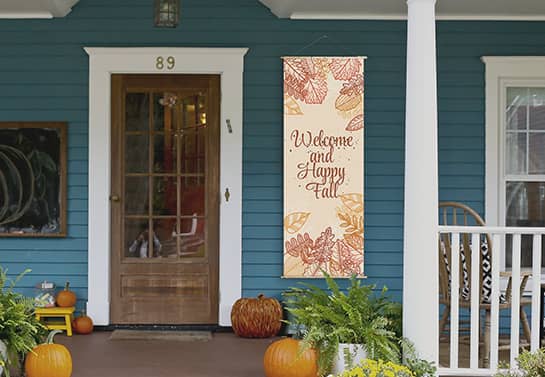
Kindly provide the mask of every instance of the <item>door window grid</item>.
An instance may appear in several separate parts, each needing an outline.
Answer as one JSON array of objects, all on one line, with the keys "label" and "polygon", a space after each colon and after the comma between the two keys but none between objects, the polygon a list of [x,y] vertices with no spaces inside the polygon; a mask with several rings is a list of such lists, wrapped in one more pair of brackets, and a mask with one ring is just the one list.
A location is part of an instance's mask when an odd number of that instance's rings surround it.
[{"label": "door window grid", "polygon": [[[125,219],[129,221],[125,229],[125,248],[124,257],[148,258],[161,257],[204,257],[205,204],[204,199],[205,170],[206,96],[200,93],[189,98],[183,98],[179,106],[162,105],[162,98],[176,98],[178,94],[146,92],[147,93],[127,93],[126,127],[124,132],[125,150],[129,145],[128,137],[140,136],[146,138],[146,145],[140,146],[140,157],[147,155],[146,171],[132,172],[126,163],[125,180],[137,177],[147,179],[147,199],[141,203],[145,212],[139,214],[129,211],[133,207],[125,208]],[[170,163],[175,165],[175,169],[167,167],[171,172],[157,172],[156,159],[156,138],[163,135],[167,149],[169,136],[172,143],[174,159]],[[167,227],[167,232],[171,239],[160,243],[158,226]],[[147,226],[139,230],[134,224],[135,220],[146,221]],[[144,128],[142,120],[130,121],[139,116],[148,120]],[[174,204],[175,213],[169,213],[170,204]],[[196,202],[203,202],[196,208],[192,208]],[[171,186],[175,187],[175,193],[167,189]],[[138,95],[147,100],[138,102]],[[174,196],[176,203],[168,204]],[[139,114],[133,107],[141,107]],[[200,191],[202,195],[193,195],[195,191]],[[163,156],[168,156],[168,152],[163,150]],[[148,106],[147,116],[144,112]],[[170,221],[171,225],[164,225]]]}]

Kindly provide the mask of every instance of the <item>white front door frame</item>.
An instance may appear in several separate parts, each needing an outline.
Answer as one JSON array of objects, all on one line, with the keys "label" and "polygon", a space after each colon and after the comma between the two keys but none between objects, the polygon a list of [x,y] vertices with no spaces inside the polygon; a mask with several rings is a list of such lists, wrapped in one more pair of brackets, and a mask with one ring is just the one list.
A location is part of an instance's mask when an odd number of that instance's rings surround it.
[{"label": "white front door frame", "polygon": [[[90,57],[89,72],[89,158],[88,237],[88,294],[87,311],[97,325],[110,325],[110,220],[111,134],[111,74],[117,73],[132,74],[221,74],[220,163],[220,189],[222,193],[228,188],[230,196],[227,202],[221,195],[220,213],[219,326],[230,326],[230,312],[232,305],[241,295],[242,205],[243,80],[243,64],[247,48],[95,48],[84,48]],[[165,63],[159,64],[158,57]]]}]

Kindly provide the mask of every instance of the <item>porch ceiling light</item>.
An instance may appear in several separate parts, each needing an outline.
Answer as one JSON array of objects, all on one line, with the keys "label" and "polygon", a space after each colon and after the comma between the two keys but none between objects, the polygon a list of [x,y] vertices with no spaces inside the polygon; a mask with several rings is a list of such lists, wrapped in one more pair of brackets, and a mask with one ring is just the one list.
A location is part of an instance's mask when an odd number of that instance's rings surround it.
[{"label": "porch ceiling light", "polygon": [[180,0],[154,0],[154,22],[156,27],[175,27],[179,24],[180,4]]}]

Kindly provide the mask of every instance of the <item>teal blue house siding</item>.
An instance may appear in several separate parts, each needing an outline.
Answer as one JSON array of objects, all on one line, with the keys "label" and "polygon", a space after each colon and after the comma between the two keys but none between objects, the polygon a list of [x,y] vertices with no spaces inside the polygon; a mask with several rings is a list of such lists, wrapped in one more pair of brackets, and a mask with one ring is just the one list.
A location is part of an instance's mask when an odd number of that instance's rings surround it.
[{"label": "teal blue house siding", "polygon": [[[365,271],[369,283],[388,286],[395,297],[400,299],[402,291],[404,133],[406,26],[404,21],[299,21],[278,19],[256,0],[183,0],[180,26],[174,29],[157,29],[152,26],[152,8],[150,0],[81,0],[66,18],[47,20],[0,20],[0,121],[65,121],[69,122],[68,167],[68,237],[61,239],[0,239],[0,262],[13,275],[28,267],[33,270],[22,282],[23,290],[31,295],[35,283],[48,278],[60,285],[69,279],[83,305],[87,297],[88,80],[88,57],[82,47],[117,46],[249,47],[244,68],[243,228],[242,279],[244,297],[262,293],[277,296],[285,289],[296,284],[296,279],[282,279],[282,102],[282,55],[366,55],[365,100],[365,250]],[[545,22],[438,22],[438,46],[440,198],[466,202],[482,213],[484,209],[484,66],[480,61],[481,55],[545,55]],[[313,43],[323,35],[329,36]]]}]

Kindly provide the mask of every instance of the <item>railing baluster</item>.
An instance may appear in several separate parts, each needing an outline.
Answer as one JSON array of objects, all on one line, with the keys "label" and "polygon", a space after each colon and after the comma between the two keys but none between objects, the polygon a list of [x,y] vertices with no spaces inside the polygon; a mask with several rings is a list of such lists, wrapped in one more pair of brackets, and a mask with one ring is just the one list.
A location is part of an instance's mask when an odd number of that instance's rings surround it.
[{"label": "railing baluster", "polygon": [[531,317],[532,322],[531,327],[531,352],[535,351],[540,348],[540,319],[541,299],[540,295],[541,291],[541,264],[542,242],[542,236],[534,233],[533,240],[532,287],[532,302],[531,306],[532,310]]},{"label": "railing baluster", "polygon": [[[451,319],[450,350],[450,367],[439,367],[440,375],[490,376],[496,372],[499,364],[500,306],[501,282],[501,250],[505,249],[506,235],[512,235],[512,263],[510,287],[510,358],[509,362],[512,367],[516,367],[516,358],[519,354],[520,346],[520,327],[521,323],[520,306],[522,298],[521,291],[522,274],[521,259],[523,235],[532,235],[532,283],[527,285],[526,292],[531,289],[531,350],[540,349],[540,320],[541,288],[542,238],[545,234],[545,228],[500,227],[476,226],[455,226],[439,226],[439,233],[451,235],[451,281],[450,288],[451,302],[450,315]],[[471,234],[471,257],[465,249],[466,258],[471,258],[471,299],[469,367],[459,367],[459,360],[460,350],[459,346],[460,312],[460,252],[461,236]],[[492,245],[489,249],[491,254],[491,270],[492,284],[490,312],[490,317],[486,319],[485,326],[489,326],[490,333],[488,338],[480,338],[481,330],[480,326],[481,286],[480,282],[482,273],[480,260],[481,256],[480,239],[482,234],[492,234]],[[479,368],[479,340],[486,341],[490,344],[490,354],[482,354],[485,360],[489,359],[490,363],[484,367]]]},{"label": "railing baluster", "polygon": [[491,297],[490,330],[490,367],[492,370],[496,370],[498,366],[498,361],[499,353],[498,349],[499,345],[499,310],[500,288],[500,279],[501,237],[498,233],[493,235],[492,245],[489,245],[489,253],[492,257],[491,261],[492,285]]},{"label": "railing baluster", "polygon": [[459,350],[459,285],[460,279],[459,275],[460,267],[460,237],[459,233],[452,233],[451,252],[451,291],[450,336],[450,368],[458,368]]},{"label": "railing baluster", "polygon": [[510,365],[515,367],[516,363],[515,359],[519,354],[519,331],[520,291],[521,260],[521,234],[514,234],[512,242],[512,284],[511,307],[511,320]]},{"label": "railing baluster", "polygon": [[470,346],[470,368],[474,369],[478,368],[479,358],[479,329],[480,279],[480,236],[477,232],[472,234],[471,249],[471,311],[470,309],[471,317]]}]

